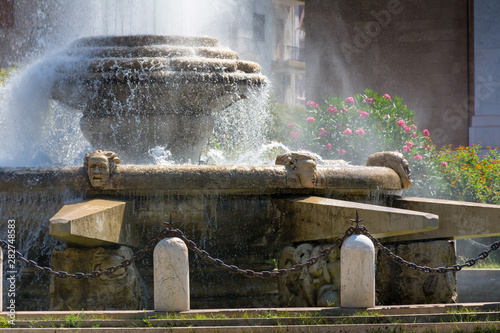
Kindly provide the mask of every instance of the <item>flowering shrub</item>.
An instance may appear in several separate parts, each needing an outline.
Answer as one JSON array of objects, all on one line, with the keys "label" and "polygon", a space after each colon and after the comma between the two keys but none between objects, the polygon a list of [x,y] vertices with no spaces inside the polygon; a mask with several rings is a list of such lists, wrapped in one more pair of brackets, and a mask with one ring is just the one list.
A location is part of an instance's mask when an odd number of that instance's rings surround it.
[{"label": "flowering shrub", "polygon": [[494,149],[487,147],[488,152],[481,157],[480,156],[482,146],[480,144],[469,147],[460,146],[454,150],[449,147],[439,152],[440,168],[446,182],[447,188],[445,192],[450,199],[485,203],[500,204],[500,156],[498,156],[498,148]]},{"label": "flowering shrub", "polygon": [[310,151],[319,155],[324,159],[343,159],[355,165],[364,165],[369,155],[382,151],[397,151],[402,153],[409,162],[412,171],[413,187],[405,193],[412,195],[435,196],[443,190],[441,180],[440,165],[436,158],[436,148],[432,141],[428,129],[419,130],[415,122],[414,112],[406,106],[401,98],[387,94],[380,95],[373,91],[367,90],[362,94],[345,98],[337,97],[328,97],[322,105],[310,100],[306,105],[306,115],[299,121],[295,121],[288,124],[289,135],[285,142],[290,148]]}]

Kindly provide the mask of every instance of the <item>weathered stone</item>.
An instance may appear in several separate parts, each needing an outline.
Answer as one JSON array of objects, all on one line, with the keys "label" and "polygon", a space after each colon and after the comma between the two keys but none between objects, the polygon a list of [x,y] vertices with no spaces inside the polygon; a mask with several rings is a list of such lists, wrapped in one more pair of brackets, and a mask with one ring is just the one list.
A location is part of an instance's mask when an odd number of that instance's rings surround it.
[{"label": "weathered stone", "polygon": [[414,211],[347,201],[312,196],[289,199],[276,199],[278,207],[284,215],[283,241],[288,242],[293,242],[334,239],[343,236],[348,227],[352,225],[351,219],[355,216],[356,209],[359,213],[360,217],[364,219],[363,223],[374,237],[385,237],[393,235],[402,235],[436,229],[438,225],[438,219],[436,215]]},{"label": "weathered stone", "polygon": [[350,308],[369,308],[375,306],[375,248],[373,243],[367,236],[355,234],[346,239],[343,243],[341,249],[341,307]]},{"label": "weathered stone", "polygon": [[424,198],[409,197],[394,200],[393,207],[415,210],[435,214],[439,216],[439,228],[419,233],[395,237],[392,237],[386,241],[404,241],[434,239],[458,239],[478,237],[500,236],[500,223],[497,222],[500,215],[500,205],[455,201]]},{"label": "weathered stone", "polygon": [[137,245],[137,234],[132,213],[132,202],[112,200],[94,199],[89,201],[67,204],[58,211],[49,221],[49,231],[51,236],[64,241],[70,244],[76,244],[81,246],[92,247],[119,244],[133,246]]},{"label": "weathered stone", "polygon": [[156,246],[153,253],[154,261],[154,310],[159,312],[172,311],[185,311],[190,310],[190,295],[189,272],[188,249],[185,243],[179,238],[174,237],[172,238],[166,238],[160,241]]},{"label": "weathered stone", "polygon": [[[69,278],[63,279],[52,276],[50,287],[50,310],[77,310],[139,309],[143,304],[141,282],[140,276],[133,262],[130,266],[118,270],[114,273],[109,275],[102,275],[98,278],[76,279]],[[133,252],[130,248],[123,246],[115,250],[100,248],[85,249],[79,248],[68,248],[61,251],[55,249],[52,253],[52,268],[57,271],[64,271],[70,273],[100,271],[112,266],[116,266],[124,260],[133,257]]]},{"label": "weathered stone", "polygon": [[408,161],[404,157],[401,153],[395,152],[378,152],[369,156],[366,163],[367,166],[376,166],[387,167],[392,169],[400,176],[402,188],[408,188],[412,186],[411,178],[411,174]]},{"label": "weathered stone", "polygon": [[[291,174],[281,165],[266,166],[202,165],[120,165],[113,173],[108,187],[96,192],[89,182],[86,170],[81,167],[25,168],[0,168],[0,191],[16,192],[37,191],[51,191],[69,189],[76,191],[81,190],[106,195],[128,195],[132,190],[134,194],[149,193],[170,195],[189,194],[264,194],[297,193],[296,176]],[[401,183],[398,175],[391,168],[377,167],[334,165],[336,166],[317,166],[317,181],[314,188],[300,189],[301,194],[324,194],[330,196],[359,196],[373,198],[380,195],[401,193]]]},{"label": "weathered stone", "polygon": [[[452,303],[457,301],[455,273],[451,272],[443,274],[427,273],[410,269],[398,264],[386,255],[379,251],[377,256],[376,283],[377,303],[386,305],[401,304],[419,304]],[[454,243],[446,240],[437,240],[435,241],[425,241],[406,243],[397,243],[385,244],[391,251],[405,260],[421,266],[436,267],[450,266],[456,263]]]},{"label": "weathered stone", "polygon": [[119,158],[116,153],[109,151],[95,150],[86,154],[84,160],[84,167],[87,171],[88,176],[91,184],[94,188],[98,189],[102,189],[106,188],[109,184],[110,178],[117,165],[121,162]]},{"label": "weathered stone", "polygon": [[[218,47],[218,40],[207,37],[186,37],[151,35],[132,35],[128,36],[113,36],[87,37],[76,41],[64,51],[64,59],[57,71],[58,76],[52,89],[51,97],[83,112],[80,124],[83,135],[94,147],[105,147],[116,152],[128,163],[142,163],[153,160],[148,151],[157,146],[167,146],[174,160],[179,163],[197,163],[202,149],[214,127],[214,112],[224,109],[265,85],[267,80],[258,64],[238,59],[237,54]],[[211,51],[206,51],[209,44]]]},{"label": "weathered stone", "polygon": [[[299,271],[291,273],[285,276],[279,277],[278,285],[280,306],[285,307],[322,306],[338,306],[340,302],[340,271],[339,248],[334,248],[330,255],[314,264]],[[291,266],[304,263],[311,258],[316,257],[325,249],[331,246],[331,244],[326,244],[314,245],[305,243],[295,247],[284,247],[278,263],[280,269],[293,267]]]},{"label": "weathered stone", "polygon": [[[275,165],[284,165],[291,176],[288,177],[290,179],[289,184],[294,187],[301,188],[299,187],[308,188],[314,188],[317,182],[316,165],[315,159],[309,154],[305,153],[288,153],[284,154],[278,155],[275,161]],[[295,179],[295,182],[291,181]]]}]

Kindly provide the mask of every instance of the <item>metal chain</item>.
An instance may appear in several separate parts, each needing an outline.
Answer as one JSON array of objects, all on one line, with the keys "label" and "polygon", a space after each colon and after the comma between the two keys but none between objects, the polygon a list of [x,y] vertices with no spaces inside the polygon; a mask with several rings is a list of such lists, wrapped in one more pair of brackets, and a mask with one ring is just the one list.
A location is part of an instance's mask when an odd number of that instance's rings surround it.
[{"label": "metal chain", "polygon": [[[128,267],[135,261],[142,258],[148,252],[152,250],[159,241],[168,236],[168,232],[170,229],[166,228],[160,232],[160,234],[149,242],[144,248],[136,252],[130,259],[126,259],[116,266],[111,266],[103,270],[99,270],[88,273],[76,272],[78,273],[68,273],[64,271],[55,271],[49,267],[43,267],[34,261],[26,259],[19,251],[15,250],[16,257],[29,266],[46,274],[55,276],[59,278],[66,278],[70,277],[75,279],[96,278],[105,275],[110,275],[114,273],[119,269]],[[13,247],[3,240],[0,240],[0,246],[6,250],[12,251]],[[171,223],[164,222],[164,223],[171,224]]]},{"label": "metal chain", "polygon": [[392,252],[388,248],[384,246],[375,238],[370,234],[365,226],[362,225],[355,228],[357,233],[358,232],[368,237],[376,246],[382,250],[382,252],[388,256],[397,263],[409,268],[415,270],[421,271],[427,273],[441,273],[456,272],[461,270],[465,267],[470,267],[476,264],[480,260],[486,259],[491,252],[496,250],[500,248],[500,240],[493,243],[489,249],[482,252],[474,259],[470,259],[463,264],[458,264],[450,266],[442,267],[438,267],[434,268],[426,266],[420,266],[414,263],[409,262],[403,259]]},{"label": "metal chain", "polygon": [[[379,248],[387,255],[397,263],[414,270],[418,270],[427,273],[443,273],[460,271],[463,267],[472,267],[478,260],[483,260],[488,257],[489,253],[500,248],[500,241],[493,243],[489,250],[482,251],[476,259],[471,259],[460,265],[433,268],[425,266],[420,266],[405,260],[393,253],[370,234],[365,226],[358,224],[358,219],[356,216],[357,227],[349,227],[343,236],[335,240],[330,247],[326,248],[316,257],[311,258],[303,263],[297,264],[289,268],[283,269],[277,269],[270,271],[255,271],[248,269],[242,269],[234,265],[227,265],[222,260],[211,257],[208,252],[199,248],[193,241],[188,239],[181,230],[169,228],[168,225],[174,224],[179,222],[164,222],[168,227],[164,229],[142,249],[138,251],[129,259],[124,260],[118,265],[109,267],[103,270],[93,271],[89,273],[68,273],[64,271],[55,271],[49,267],[43,267],[34,261],[26,259],[19,251],[15,250],[16,255],[19,260],[25,263],[29,266],[46,274],[53,275],[59,278],[66,278],[70,277],[76,279],[95,278],[105,275],[109,275],[114,273],[118,270],[129,266],[135,261],[144,257],[146,253],[154,249],[158,242],[167,237],[176,237],[181,239],[189,249],[195,252],[204,260],[211,263],[217,267],[227,270],[231,272],[253,278],[255,277],[266,278],[284,276],[292,272],[298,271],[305,267],[309,267],[315,264],[320,260],[329,256],[334,249],[340,247],[346,239],[354,234],[362,234],[366,236]],[[0,240],[0,246],[6,250],[12,251],[13,247],[3,240]]]},{"label": "metal chain", "polygon": [[305,267],[311,266],[315,264],[320,260],[330,255],[334,248],[340,248],[345,239],[354,234],[355,227],[349,227],[341,238],[337,238],[330,247],[325,249],[316,257],[311,258],[304,263],[296,264],[290,268],[282,269],[276,269],[272,271],[255,271],[248,269],[242,269],[234,265],[227,265],[222,260],[211,257],[207,251],[199,249],[194,242],[186,238],[186,237],[180,230],[176,229],[175,230],[169,229],[172,236],[177,237],[184,241],[189,249],[197,253],[203,260],[207,261],[220,268],[228,270],[233,273],[240,274],[252,278],[257,277],[262,278],[266,278],[284,276],[292,272],[298,271]]}]

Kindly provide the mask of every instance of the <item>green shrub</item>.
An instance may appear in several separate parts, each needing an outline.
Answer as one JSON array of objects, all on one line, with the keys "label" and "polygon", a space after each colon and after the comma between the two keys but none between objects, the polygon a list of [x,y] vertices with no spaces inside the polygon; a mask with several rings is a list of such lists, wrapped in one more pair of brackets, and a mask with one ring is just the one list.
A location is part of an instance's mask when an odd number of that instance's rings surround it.
[{"label": "green shrub", "polygon": [[449,199],[496,204],[500,204],[500,160],[498,154],[498,148],[492,149],[489,146],[485,148],[489,151],[480,157],[482,145],[480,144],[469,147],[465,147],[461,146],[453,150],[450,146],[441,150],[438,157],[441,162],[441,170],[444,177]]},{"label": "green shrub", "polygon": [[343,159],[355,165],[364,165],[368,156],[376,152],[385,151],[397,151],[402,153],[409,162],[412,173],[413,187],[405,193],[410,195],[431,196],[435,197],[441,194],[443,187],[439,164],[436,158],[436,148],[427,129],[419,130],[415,122],[414,112],[406,106],[401,98],[387,94],[381,95],[371,90],[365,90],[364,93],[345,98],[337,97],[328,97],[322,105],[312,101],[307,101],[307,109],[303,118],[287,124],[289,135],[283,142],[292,149],[309,151],[318,154],[324,159]]}]

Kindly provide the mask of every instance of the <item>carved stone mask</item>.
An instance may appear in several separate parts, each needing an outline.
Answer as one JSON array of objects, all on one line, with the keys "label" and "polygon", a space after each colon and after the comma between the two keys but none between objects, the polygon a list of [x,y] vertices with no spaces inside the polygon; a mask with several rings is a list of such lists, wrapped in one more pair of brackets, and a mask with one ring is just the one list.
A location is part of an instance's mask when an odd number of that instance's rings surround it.
[{"label": "carved stone mask", "polygon": [[301,187],[306,188],[314,188],[316,184],[317,179],[316,168],[316,163],[314,159],[311,155],[304,153],[288,153],[277,156],[275,164],[280,165],[284,165],[296,175],[300,181]]},{"label": "carved stone mask", "polygon": [[296,153],[291,153],[292,164],[292,168],[298,173],[301,183],[304,188],[313,188],[315,185],[317,180],[316,169],[316,164],[314,160],[310,155],[306,154]]},{"label": "carved stone mask", "polygon": [[379,152],[369,156],[366,165],[369,166],[382,166],[390,168],[394,170],[399,176],[401,181],[401,185],[403,189],[408,188],[412,186],[411,178],[411,174],[408,161],[404,157],[401,153],[395,152]]},{"label": "carved stone mask", "polygon": [[86,168],[88,177],[91,184],[94,188],[99,189],[103,189],[108,185],[110,181],[110,177],[120,160],[114,152],[106,151],[96,150],[86,154],[84,160],[84,167]]}]

